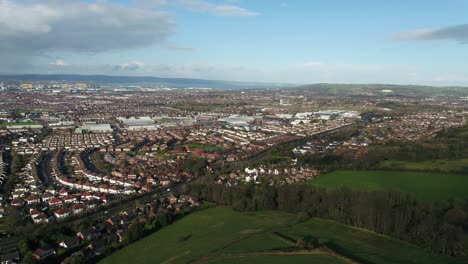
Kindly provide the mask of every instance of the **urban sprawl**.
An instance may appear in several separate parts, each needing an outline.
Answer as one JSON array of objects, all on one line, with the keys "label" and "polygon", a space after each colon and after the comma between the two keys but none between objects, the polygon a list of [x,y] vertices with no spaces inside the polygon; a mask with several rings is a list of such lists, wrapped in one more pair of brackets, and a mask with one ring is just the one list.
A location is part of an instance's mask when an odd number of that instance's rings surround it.
[{"label": "urban sprawl", "polygon": [[[353,96],[333,96],[295,92],[284,89],[236,89],[188,88],[184,89],[113,86],[102,87],[88,83],[62,82],[30,82],[4,80],[0,82],[0,204],[0,215],[3,227],[14,221],[27,228],[79,221],[81,215],[100,220],[66,235],[58,235],[56,240],[31,249],[32,256],[41,261],[53,255],[61,255],[65,260],[80,252],[87,259],[91,259],[123,241],[128,234],[131,223],[144,218],[165,216],[170,213],[187,212],[201,205],[198,197],[187,195],[180,191],[184,183],[209,175],[215,178],[217,183],[229,186],[244,184],[259,184],[263,181],[280,185],[320,178],[321,170],[298,163],[298,158],[306,154],[322,155],[329,153],[363,155],[371,144],[382,144],[389,141],[414,140],[423,137],[430,137],[443,129],[466,125],[466,97],[428,97],[394,96],[392,90],[381,90],[371,94],[357,94]],[[20,241],[13,236],[9,244],[1,248],[1,263],[20,260]],[[272,154],[272,149],[285,145],[292,146],[292,158],[284,161],[264,162],[259,157]],[[326,136],[357,126],[361,128],[358,133],[347,139],[333,138]],[[405,105],[427,105],[424,110],[402,111],[392,108],[392,104]]]}]

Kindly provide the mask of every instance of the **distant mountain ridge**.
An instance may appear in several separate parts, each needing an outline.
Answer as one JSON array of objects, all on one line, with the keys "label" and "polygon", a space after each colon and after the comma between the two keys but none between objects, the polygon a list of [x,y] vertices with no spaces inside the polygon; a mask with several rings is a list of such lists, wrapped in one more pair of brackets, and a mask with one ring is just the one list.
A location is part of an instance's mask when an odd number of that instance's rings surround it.
[{"label": "distant mountain ridge", "polygon": [[440,86],[418,85],[407,85],[385,84],[342,84],[320,83],[306,85],[293,87],[289,90],[299,93],[304,93],[320,95],[327,95],[332,96],[336,95],[345,96],[380,95],[403,96],[441,96],[439,95],[447,96],[464,97],[468,96],[468,87],[458,86]]},{"label": "distant mountain ridge", "polygon": [[98,85],[109,85],[113,84],[128,85],[149,85],[173,88],[188,88],[192,87],[197,88],[223,88],[227,89],[246,88],[282,88],[296,86],[298,84],[272,83],[250,82],[224,81],[220,80],[190,79],[192,78],[164,78],[148,76],[122,76],[100,75],[88,75],[66,74],[35,74],[1,75],[0,73],[0,80],[42,81],[65,81],[86,82]]},{"label": "distant mountain ridge", "polygon": [[210,88],[233,89],[263,89],[267,88],[278,89],[282,89],[286,88],[290,93],[299,95],[303,94],[333,96],[360,96],[370,94],[374,94],[400,96],[431,96],[444,95],[462,97],[468,96],[468,87],[454,86],[405,85],[389,84],[354,84],[318,83],[305,85],[281,83],[246,82],[182,78],[166,78],[147,76],[128,76],[94,75],[62,74],[0,74],[0,80],[13,80],[30,82],[45,81],[58,81],[81,82],[91,83],[96,85],[107,86],[115,85],[120,86],[164,87],[171,88]]}]

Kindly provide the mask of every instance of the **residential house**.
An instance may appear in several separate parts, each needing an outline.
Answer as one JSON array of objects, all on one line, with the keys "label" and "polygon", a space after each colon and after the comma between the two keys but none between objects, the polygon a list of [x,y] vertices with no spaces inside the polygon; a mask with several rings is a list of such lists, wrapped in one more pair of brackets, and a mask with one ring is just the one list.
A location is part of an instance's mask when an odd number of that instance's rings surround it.
[{"label": "residential house", "polygon": [[72,238],[65,240],[59,243],[59,244],[61,247],[69,249],[77,247],[80,245],[80,239],[77,237],[72,237]]},{"label": "residential house", "polygon": [[55,211],[54,210],[54,214],[57,219],[63,219],[69,216],[70,216],[71,212],[71,210],[67,208],[63,208],[59,209]]},{"label": "residential house", "polygon": [[20,257],[18,249],[7,253],[2,253],[0,256],[0,263],[3,264],[11,264],[20,263]]},{"label": "residential house", "polygon": [[33,257],[37,260],[41,261],[52,255],[55,255],[56,253],[53,249],[49,248],[45,249],[37,248],[33,253]]},{"label": "residential house", "polygon": [[13,199],[11,202],[11,205],[15,207],[22,207],[24,205],[24,201],[20,198],[15,198],[17,199]]}]

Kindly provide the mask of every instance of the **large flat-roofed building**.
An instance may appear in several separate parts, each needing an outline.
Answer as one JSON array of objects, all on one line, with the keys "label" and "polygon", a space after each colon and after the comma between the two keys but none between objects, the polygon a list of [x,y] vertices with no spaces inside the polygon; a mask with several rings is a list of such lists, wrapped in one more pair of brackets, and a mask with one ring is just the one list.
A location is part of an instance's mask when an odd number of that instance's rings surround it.
[{"label": "large flat-roofed building", "polygon": [[112,132],[112,128],[111,128],[110,124],[106,124],[88,123],[84,123],[80,128],[80,129],[85,131],[100,132]]},{"label": "large flat-roofed building", "polygon": [[143,117],[133,117],[127,118],[121,117],[117,118],[128,130],[132,131],[151,130],[155,130],[160,128],[159,126],[155,125],[155,121],[150,117],[147,116]]},{"label": "large flat-roofed building", "polygon": [[120,117],[117,119],[122,122],[124,125],[129,126],[147,126],[152,125],[154,124],[154,120],[149,117],[145,116],[147,117],[132,117],[128,118]]},{"label": "large flat-roofed building", "polygon": [[251,116],[243,116],[233,115],[235,116],[231,116],[224,118],[218,119],[219,122],[223,122],[229,125],[239,126],[251,124],[255,119],[257,117]]},{"label": "large flat-roofed building", "polygon": [[31,129],[32,130],[40,130],[44,127],[42,125],[38,125],[16,124],[15,125],[11,125],[6,127],[9,131],[15,132],[26,131]]},{"label": "large flat-roofed building", "polygon": [[153,119],[159,124],[166,127],[169,126],[189,126],[194,124],[195,123],[195,119],[191,117],[177,117],[159,116],[155,116]]}]

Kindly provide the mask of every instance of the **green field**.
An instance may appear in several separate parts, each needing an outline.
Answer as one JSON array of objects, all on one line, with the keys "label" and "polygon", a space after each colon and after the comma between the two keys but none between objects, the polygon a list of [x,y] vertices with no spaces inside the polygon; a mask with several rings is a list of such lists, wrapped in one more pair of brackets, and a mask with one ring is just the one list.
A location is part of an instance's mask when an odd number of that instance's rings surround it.
[{"label": "green field", "polygon": [[341,264],[346,263],[332,256],[312,256],[294,255],[292,256],[243,256],[230,258],[226,258],[219,260],[211,261],[205,263],[209,264],[255,264],[259,263],[272,264]]},{"label": "green field", "polygon": [[268,250],[275,249],[279,249],[291,247],[290,244],[277,238],[272,236],[273,235],[269,233],[265,233],[267,234],[262,234],[251,237],[234,244],[222,250],[222,252],[227,253],[255,252]]},{"label": "green field", "polygon": [[393,190],[411,193],[419,199],[426,201],[433,201],[444,200],[452,198],[468,198],[468,175],[436,173],[418,172],[384,171],[336,171],[331,173],[323,175],[314,180],[310,181],[311,184],[329,187],[347,186],[353,188],[368,190]]},{"label": "green field", "polygon": [[468,258],[453,258],[442,256],[433,256],[417,246],[395,239],[369,231],[344,225],[331,221],[320,219],[313,219],[293,226],[293,228],[281,232],[286,235],[297,238],[302,237],[307,234],[311,235],[319,239],[320,243],[327,245],[343,255],[354,256],[355,259],[363,263],[395,264],[402,263],[413,264],[420,263],[431,264],[442,263],[446,264],[455,263],[468,263]]},{"label": "green field", "polygon": [[[237,213],[228,208],[216,207],[217,208],[208,209],[194,213],[167,227],[151,235],[128,246],[107,258],[102,261],[102,263],[135,263],[135,259],[140,263],[185,263],[192,261],[209,253],[228,246],[232,243],[238,240],[247,238],[258,233],[264,232],[270,228],[286,224],[294,219],[294,215],[277,212],[261,212],[249,214]],[[180,242],[178,238],[191,234],[191,238],[186,241]]]},{"label": "green field", "polygon": [[91,158],[94,164],[98,170],[105,172],[111,172],[115,167],[111,164],[105,161],[103,158],[104,155],[97,152],[96,152],[92,154]]},{"label": "green field", "polygon": [[211,153],[218,151],[225,149],[224,148],[220,146],[211,145],[195,144],[190,144],[188,145],[190,149],[201,149],[206,152]]},{"label": "green field", "polygon": [[33,121],[27,121],[29,122],[24,122],[8,123],[0,123],[0,128],[6,128],[8,126],[26,125],[37,125],[40,123]]},{"label": "green field", "polygon": [[455,160],[434,160],[415,162],[407,161],[403,161],[389,160],[381,162],[378,166],[378,168],[383,169],[412,170],[429,171],[435,171],[447,173],[454,172],[468,172],[468,159],[457,159]]},{"label": "green field", "polygon": [[[120,250],[101,261],[101,263],[203,263],[211,264],[250,263],[266,263],[270,264],[283,263],[314,263],[333,264],[348,263],[350,258],[362,263],[446,263],[450,264],[467,263],[468,258],[453,258],[438,256],[432,256],[422,249],[413,245],[368,231],[347,226],[331,221],[316,219],[301,223],[295,223],[295,215],[275,211],[250,213],[237,212],[225,207],[215,207],[193,213],[165,228]],[[289,250],[295,248],[292,243],[275,236],[272,231],[278,232],[294,240],[309,235],[319,239],[320,243],[339,253],[345,257],[319,249],[293,251]],[[183,241],[179,238],[191,234],[190,239]]]}]

